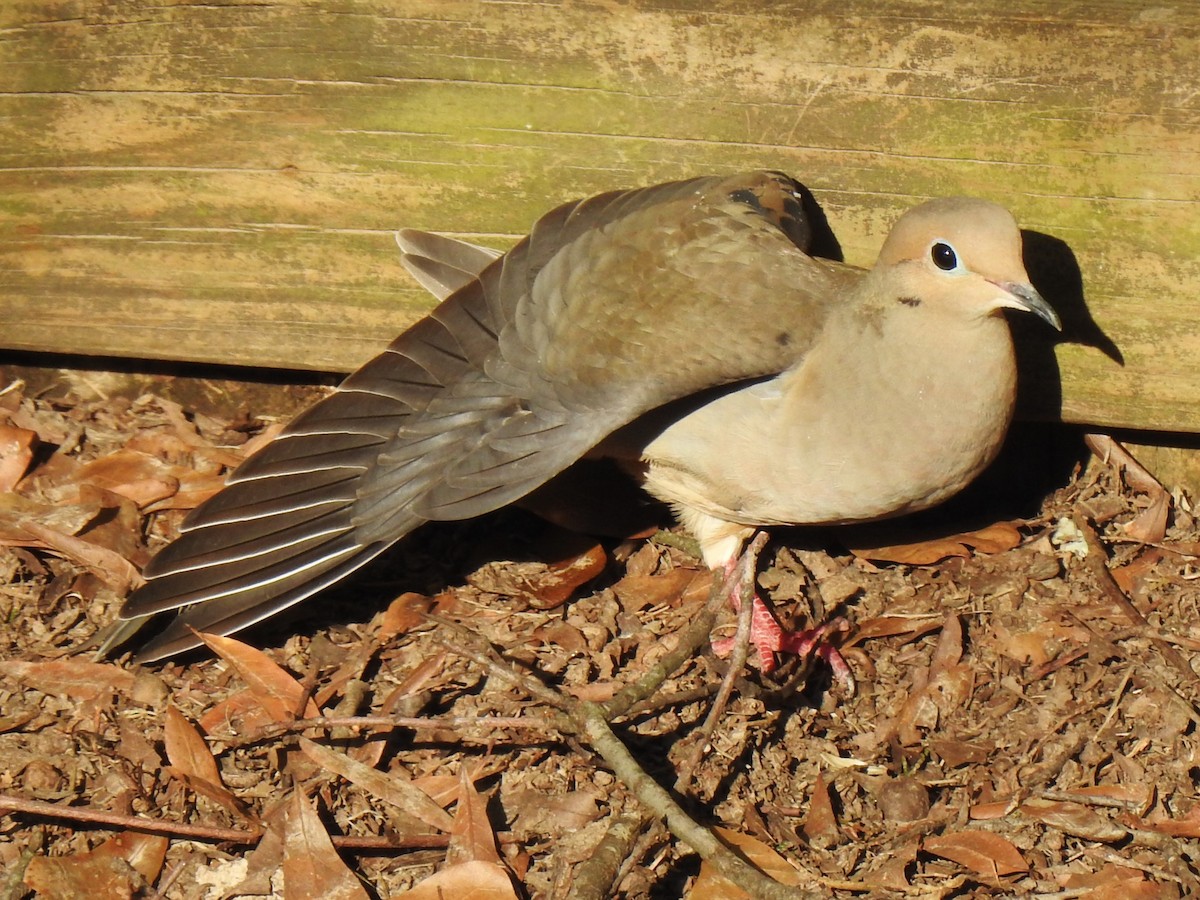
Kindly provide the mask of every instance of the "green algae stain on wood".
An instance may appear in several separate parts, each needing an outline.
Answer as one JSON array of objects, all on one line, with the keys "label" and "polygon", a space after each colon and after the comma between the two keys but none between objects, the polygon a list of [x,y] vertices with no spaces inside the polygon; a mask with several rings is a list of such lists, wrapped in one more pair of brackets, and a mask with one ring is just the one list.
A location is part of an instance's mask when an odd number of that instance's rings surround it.
[{"label": "green algae stain on wood", "polygon": [[1067,14],[1048,1],[936,3],[906,0],[538,6],[441,0],[146,6],[61,1],[0,7],[7,49],[0,168],[0,341],[13,348],[346,370],[358,364],[431,304],[401,273],[389,232],[403,226],[447,230],[503,247],[549,207],[572,196],[714,171],[770,166],[799,176],[818,194],[851,262],[868,264],[897,214],[919,199],[958,192],[992,197],[1010,205],[1024,226],[1066,241],[1078,260],[1090,313],[1126,355],[1123,368],[1088,347],[1060,346],[1064,415],[1080,422],[1200,431],[1196,297],[1200,292],[1200,10],[1186,4],[1077,2]]}]

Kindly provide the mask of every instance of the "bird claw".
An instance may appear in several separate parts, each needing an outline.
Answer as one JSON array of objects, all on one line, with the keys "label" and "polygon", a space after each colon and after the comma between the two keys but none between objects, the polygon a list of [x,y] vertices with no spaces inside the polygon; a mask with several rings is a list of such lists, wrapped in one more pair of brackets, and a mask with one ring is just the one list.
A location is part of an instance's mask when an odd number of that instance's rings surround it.
[{"label": "bird claw", "polygon": [[[844,617],[839,616],[815,628],[792,631],[784,629],[764,602],[755,595],[752,604],[750,641],[757,650],[761,671],[769,674],[778,666],[776,653],[798,656],[803,660],[813,655],[829,664],[834,677],[852,696],[857,686],[852,671],[837,647],[827,640],[831,635],[847,633],[850,625]],[[724,658],[732,652],[736,638],[713,639],[711,646],[717,656]]]}]

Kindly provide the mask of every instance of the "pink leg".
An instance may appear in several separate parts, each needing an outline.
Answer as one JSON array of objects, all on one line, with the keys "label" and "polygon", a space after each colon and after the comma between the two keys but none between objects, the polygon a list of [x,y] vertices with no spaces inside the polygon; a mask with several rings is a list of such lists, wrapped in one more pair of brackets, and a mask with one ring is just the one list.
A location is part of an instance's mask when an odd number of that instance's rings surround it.
[{"label": "pink leg", "polygon": [[[855,683],[851,669],[836,647],[825,640],[829,635],[846,631],[849,626],[844,617],[838,617],[813,629],[790,631],[784,629],[764,601],[753,592],[752,597],[751,640],[757,650],[762,671],[767,674],[776,668],[776,652],[794,655],[804,658],[813,653],[829,665],[836,679],[853,694]],[[735,638],[712,640],[712,648],[718,656],[725,657],[731,654]],[[735,609],[741,609],[743,585],[736,585],[729,595]],[[724,577],[728,579],[735,576],[738,559],[726,563]]]}]

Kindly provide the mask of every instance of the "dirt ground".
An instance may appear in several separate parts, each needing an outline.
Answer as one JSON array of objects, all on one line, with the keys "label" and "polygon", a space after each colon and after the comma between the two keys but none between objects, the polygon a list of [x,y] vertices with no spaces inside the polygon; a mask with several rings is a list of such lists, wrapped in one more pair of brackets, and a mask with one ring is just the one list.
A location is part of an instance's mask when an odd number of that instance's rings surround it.
[{"label": "dirt ground", "polygon": [[[1200,894],[1200,680],[1200,531],[1188,500],[1113,457],[1052,475],[1043,500],[1018,518],[983,505],[920,524],[896,523],[875,533],[780,531],[765,548],[758,584],[785,620],[801,625],[844,615],[848,628],[836,639],[857,683],[854,693],[819,660],[806,672],[796,659],[765,675],[752,660],[711,728],[704,723],[729,666],[703,643],[674,670],[652,673],[704,607],[711,579],[677,536],[597,541],[550,528],[517,511],[423,531],[347,585],[301,607],[297,615],[170,663],[141,667],[76,652],[115,618],[138,570],[234,464],[274,431],[262,407],[230,415],[227,402],[88,396],[80,387],[38,395],[14,381],[0,400],[0,896],[217,898],[242,896],[415,897],[745,897],[644,808],[647,773],[697,822],[772,875],[817,897],[1176,897]],[[631,775],[579,720],[635,683],[649,696],[613,717],[613,734],[643,771]],[[733,634],[734,614],[722,613],[719,632]]]}]

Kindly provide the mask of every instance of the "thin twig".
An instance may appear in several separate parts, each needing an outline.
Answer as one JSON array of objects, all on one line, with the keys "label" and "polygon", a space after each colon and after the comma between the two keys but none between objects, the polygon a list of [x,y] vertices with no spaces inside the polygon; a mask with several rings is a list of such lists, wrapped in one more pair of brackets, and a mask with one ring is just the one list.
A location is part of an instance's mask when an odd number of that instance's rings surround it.
[{"label": "thin twig", "polygon": [[[420,717],[381,715],[363,715],[359,716],[321,716],[287,722],[270,723],[234,738],[220,737],[221,743],[235,748],[314,728],[329,730],[338,729],[392,729],[405,728],[419,731],[450,728],[459,731],[461,740],[469,740],[469,736],[461,734],[461,730],[471,727],[481,727],[485,729],[517,728],[543,731],[555,730],[553,724],[531,717],[469,716]],[[495,740],[494,736],[489,736],[485,739],[490,742]]]},{"label": "thin twig", "polygon": [[718,723],[724,715],[737,678],[743,670],[747,659],[753,620],[753,586],[759,556],[767,538],[766,533],[760,531],[744,551],[735,568],[726,578],[733,583],[728,592],[738,591],[741,598],[737,629],[727,670],[703,724],[697,734],[691,752],[681,766],[675,785],[676,792],[686,793],[706,747],[710,744]]},{"label": "thin twig", "polygon": [[718,840],[712,832],[688,815],[671,794],[646,773],[609,726],[604,709],[596,703],[580,702],[573,716],[581,734],[606,761],[615,774],[642,803],[665,819],[672,833],[714,866],[719,873],[754,897],[766,900],[806,898],[818,896],[780,884],[747,863]]},{"label": "thin twig", "polygon": [[85,807],[65,806],[0,794],[0,813],[21,813],[63,820],[107,825],[135,831],[170,835],[190,839],[232,843],[242,845],[255,845],[261,836],[260,831],[227,828],[215,826],[195,825],[114,813]]}]

